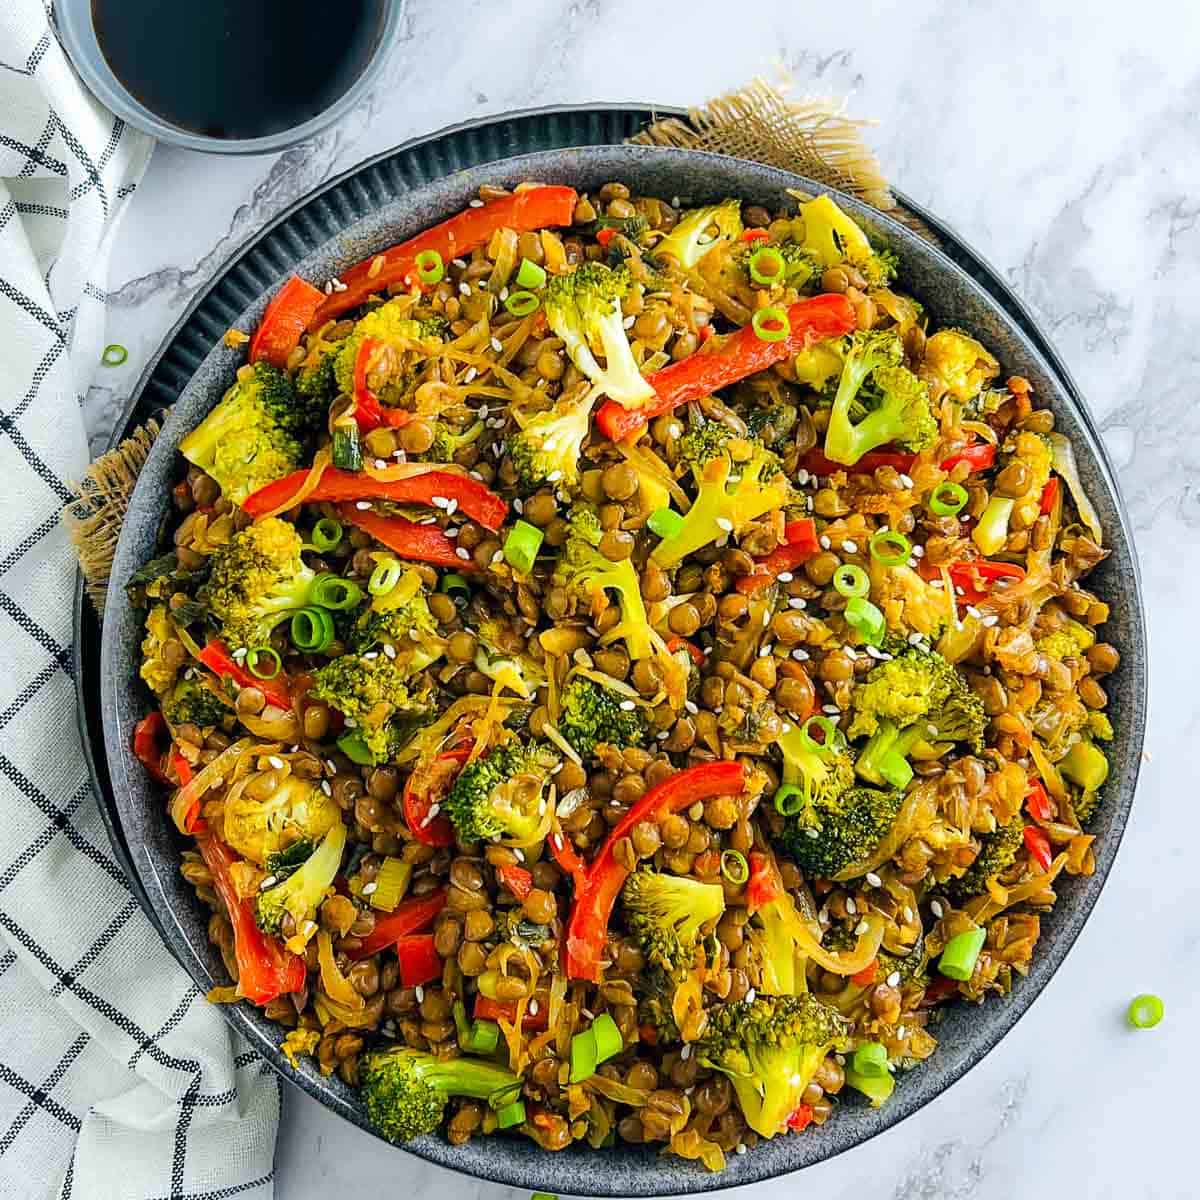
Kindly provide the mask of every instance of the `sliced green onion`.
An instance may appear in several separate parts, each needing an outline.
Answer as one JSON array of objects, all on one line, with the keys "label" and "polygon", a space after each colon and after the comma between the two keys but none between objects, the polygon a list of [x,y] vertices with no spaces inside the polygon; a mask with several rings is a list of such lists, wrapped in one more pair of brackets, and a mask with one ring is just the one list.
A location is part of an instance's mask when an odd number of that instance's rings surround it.
[{"label": "sliced green onion", "polygon": [[739,851],[732,849],[727,849],[722,852],[720,863],[722,875],[731,883],[737,886],[746,882],[749,877],[749,867],[745,856]]},{"label": "sliced green onion", "polygon": [[870,539],[869,546],[872,557],[883,565],[890,567],[905,565],[910,557],[912,547],[907,537],[897,531],[886,529],[877,532]]},{"label": "sliced green onion", "polygon": [[967,503],[969,498],[966,490],[961,484],[947,480],[940,483],[933,489],[929,501],[929,508],[935,515],[944,516],[955,515],[963,509]]},{"label": "sliced green onion", "polygon": [[542,530],[523,520],[518,520],[506,538],[503,549],[504,557],[515,570],[525,574],[531,571],[544,538],[544,534]]},{"label": "sliced green onion", "polygon": [[832,578],[834,588],[840,595],[849,598],[866,596],[870,590],[870,581],[865,571],[860,567],[854,564],[842,564],[835,571]]},{"label": "sliced green onion", "polygon": [[871,1078],[881,1078],[889,1073],[887,1049],[879,1042],[868,1042],[858,1047],[854,1052],[851,1062],[851,1069],[860,1075]]},{"label": "sliced green onion", "polygon": [[780,282],[786,277],[786,266],[784,258],[777,248],[764,246],[753,252],[748,261],[749,272],[753,281],[760,284],[769,285]]},{"label": "sliced green onion", "polygon": [[309,606],[297,611],[291,619],[290,632],[293,643],[301,650],[312,653],[320,653],[327,649],[334,639],[334,629],[332,619],[324,608]]},{"label": "sliced green onion", "polygon": [[344,424],[338,424],[333,431],[331,451],[331,463],[337,469],[355,472],[361,470],[363,461],[361,436],[358,426],[354,421]]},{"label": "sliced green onion", "polygon": [[848,599],[844,615],[846,621],[852,628],[856,629],[868,644],[878,646],[882,644],[886,630],[886,622],[882,611],[873,603],[860,596]]},{"label": "sliced green onion", "polygon": [[1133,999],[1127,1010],[1127,1016],[1130,1026],[1139,1029],[1150,1029],[1160,1023],[1164,1015],[1164,1005],[1161,998],[1153,994],[1141,994]]},{"label": "sliced green onion", "polygon": [[970,980],[980,952],[986,939],[986,930],[982,928],[975,928],[957,935],[948,942],[942,952],[938,966],[939,973],[948,978],[960,981]]},{"label": "sliced green onion", "polygon": [[422,283],[432,285],[441,281],[445,274],[445,265],[439,252],[430,249],[419,252],[415,257],[414,262],[417,269],[418,276]]},{"label": "sliced green onion", "polygon": [[895,1078],[889,1073],[879,1077],[862,1075],[848,1066],[845,1071],[845,1083],[868,1098],[874,1107],[879,1108],[891,1095],[895,1088]]},{"label": "sliced green onion", "polygon": [[569,1082],[578,1083],[594,1074],[599,1063],[598,1049],[593,1031],[589,1029],[573,1036],[570,1045],[570,1067]]},{"label": "sliced green onion", "polygon": [[362,599],[362,589],[354,582],[329,572],[325,572],[317,576],[309,589],[309,599],[311,603],[325,609],[336,611],[346,610],[356,607]]},{"label": "sliced green onion", "polygon": [[624,1048],[624,1041],[619,1029],[610,1014],[602,1013],[594,1019],[590,1030],[594,1038],[597,1052],[597,1061],[601,1063],[619,1054]]},{"label": "sliced green onion", "polygon": [[647,520],[647,524],[651,531],[661,538],[670,539],[678,535],[684,524],[684,519],[682,515],[669,508],[661,508],[651,513]]},{"label": "sliced green onion", "polygon": [[336,747],[353,762],[358,765],[374,765],[376,760],[374,755],[367,747],[363,736],[360,730],[355,729],[344,734],[336,740]]},{"label": "sliced green onion", "polygon": [[470,1024],[467,1018],[465,1005],[460,998],[452,1003],[452,1014],[456,1029],[456,1034],[460,1049],[465,1051],[467,1041],[470,1035]]},{"label": "sliced green onion", "polygon": [[311,539],[312,544],[318,551],[323,553],[331,551],[339,545],[343,536],[343,527],[339,522],[331,518],[322,518],[317,521],[312,530]]},{"label": "sliced green onion", "polygon": [[879,774],[896,789],[906,788],[913,777],[913,768],[901,754],[894,751],[883,756],[878,765]]},{"label": "sliced green onion", "polygon": [[477,1019],[472,1024],[463,1048],[469,1052],[487,1056],[492,1054],[496,1049],[499,1043],[500,1031],[498,1024],[491,1020]]},{"label": "sliced green onion", "polygon": [[[818,713],[809,717],[800,727],[799,738],[802,748],[809,753],[824,757],[831,755],[835,750],[837,738],[837,729],[835,723],[828,717]],[[817,741],[811,734],[812,729],[819,729],[822,734],[822,741]]]},{"label": "sliced green onion", "polygon": [[509,313],[516,317],[524,317],[536,311],[540,306],[540,300],[535,294],[527,290],[518,290],[510,293],[504,301],[504,305]]},{"label": "sliced green onion", "polygon": [[516,281],[519,286],[526,289],[537,288],[544,286],[547,278],[546,271],[540,266],[527,258],[523,258],[516,275]]},{"label": "sliced green onion", "polygon": [[109,344],[102,353],[101,361],[104,366],[115,367],[123,364],[128,358],[128,351],[122,344]]},{"label": "sliced green onion", "polygon": [[391,592],[398,584],[404,571],[403,565],[396,558],[388,557],[378,561],[368,581],[368,592],[375,596],[382,596]]},{"label": "sliced green onion", "polygon": [[779,814],[786,817],[796,815],[804,808],[805,804],[803,789],[799,785],[785,783],[778,788],[773,799],[774,806]]},{"label": "sliced green onion", "polygon": [[496,1110],[497,1128],[504,1129],[515,1127],[524,1124],[526,1120],[526,1110],[523,1101],[516,1100]]},{"label": "sliced green onion", "polygon": [[761,341],[773,342],[785,340],[791,332],[790,321],[786,310],[777,306],[769,306],[758,310],[754,313],[751,322],[754,333]]},{"label": "sliced green onion", "polygon": [[280,672],[282,665],[279,653],[272,647],[264,645],[250,648],[247,652],[245,660],[246,669],[254,676],[259,679],[267,680],[275,678]]},{"label": "sliced green onion", "polygon": [[452,597],[456,604],[464,604],[469,600],[471,592],[469,581],[460,574],[451,572],[443,576],[441,582],[441,590]]},{"label": "sliced green onion", "polygon": [[530,1200],[559,1200],[558,1195],[541,1192],[534,1192],[531,1196]]}]

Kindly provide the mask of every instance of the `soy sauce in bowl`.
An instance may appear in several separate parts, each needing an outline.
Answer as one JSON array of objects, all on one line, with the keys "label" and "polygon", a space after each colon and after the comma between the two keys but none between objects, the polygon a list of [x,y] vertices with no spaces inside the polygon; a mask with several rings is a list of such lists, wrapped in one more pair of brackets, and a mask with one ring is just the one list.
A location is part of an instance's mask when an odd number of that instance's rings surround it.
[{"label": "soy sauce in bowl", "polygon": [[210,138],[244,140],[265,137],[303,125],[329,108],[357,81],[376,53],[384,26],[386,0],[90,0],[96,39],[110,70],[131,95],[163,121],[183,130]]}]

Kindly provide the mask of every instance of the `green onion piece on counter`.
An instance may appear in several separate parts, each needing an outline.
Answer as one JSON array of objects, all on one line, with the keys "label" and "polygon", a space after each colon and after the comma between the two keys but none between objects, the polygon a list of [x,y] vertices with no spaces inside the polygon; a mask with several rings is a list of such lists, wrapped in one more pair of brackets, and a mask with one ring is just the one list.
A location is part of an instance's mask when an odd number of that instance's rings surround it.
[{"label": "green onion piece on counter", "polygon": [[389,556],[378,561],[372,572],[368,582],[368,592],[374,596],[383,596],[391,592],[398,585],[404,570],[402,564],[396,559]]},{"label": "green onion piece on counter", "polygon": [[660,508],[651,513],[647,520],[647,524],[651,531],[661,538],[669,539],[677,535],[684,523],[684,519],[682,515],[669,508]]},{"label": "green onion piece on counter", "polygon": [[524,317],[536,311],[540,306],[540,301],[535,294],[527,290],[519,290],[512,292],[503,302],[508,312],[515,317]]},{"label": "green onion piece on counter", "polygon": [[870,589],[870,581],[865,571],[860,567],[854,564],[842,564],[835,570],[832,580],[835,590],[841,595],[848,598],[867,596]]},{"label": "green onion piece on counter", "polygon": [[547,276],[545,269],[527,258],[523,258],[516,275],[516,281],[520,288],[529,289],[543,287],[546,283]]},{"label": "green onion piece on counter", "polygon": [[908,539],[902,534],[896,531],[887,529],[876,532],[870,539],[869,546],[872,557],[884,566],[893,567],[905,565],[908,561],[912,548]]},{"label": "green onion piece on counter", "polygon": [[444,263],[440,254],[434,250],[425,250],[418,253],[414,259],[418,276],[422,283],[432,285],[441,281],[445,274]]},{"label": "green onion piece on counter", "polygon": [[599,1063],[599,1056],[594,1032],[589,1029],[573,1036],[570,1045],[570,1065],[569,1082],[578,1083],[594,1074]]},{"label": "green onion piece on counter", "polygon": [[858,1047],[854,1052],[851,1062],[851,1069],[861,1076],[872,1078],[881,1078],[889,1073],[887,1049],[879,1042],[868,1042]]},{"label": "green onion piece on counter", "polygon": [[1164,1005],[1161,998],[1153,994],[1140,994],[1132,1000],[1127,1011],[1127,1019],[1132,1027],[1138,1029],[1149,1029],[1158,1025],[1164,1017]]},{"label": "green onion piece on counter", "polygon": [[753,252],[748,261],[749,272],[753,281],[759,284],[770,285],[781,282],[785,276],[785,262],[781,253],[775,247],[764,246]]},{"label": "green onion piece on counter", "polygon": [[360,432],[357,424],[351,421],[344,424],[338,424],[333,431],[331,450],[331,462],[335,468],[348,471],[361,471],[363,460]]},{"label": "green onion piece on counter", "polygon": [[329,572],[325,572],[317,576],[310,587],[309,596],[311,603],[325,609],[336,611],[348,610],[357,606],[362,598],[362,590],[356,583]]},{"label": "green onion piece on counter", "polygon": [[485,1056],[491,1055],[497,1048],[500,1036],[500,1030],[497,1023],[489,1020],[478,1019],[473,1022],[468,1035],[465,1047],[469,1052]]},{"label": "green onion piece on counter", "polygon": [[559,1200],[558,1195],[540,1192],[536,1192],[531,1195],[530,1200]]},{"label": "green onion piece on counter", "polygon": [[518,520],[506,538],[503,549],[504,557],[515,570],[526,574],[532,569],[544,537],[542,530],[523,520]]},{"label": "green onion piece on counter", "polygon": [[456,603],[466,603],[470,597],[470,585],[468,580],[460,574],[451,572],[443,576],[441,582],[441,590],[455,599]]},{"label": "green onion piece on counter", "polygon": [[749,877],[749,868],[747,860],[741,852],[731,849],[727,849],[722,852],[721,859],[721,873],[727,880],[737,886],[746,882]]},{"label": "green onion piece on counter", "polygon": [[899,753],[893,751],[886,754],[880,761],[878,767],[880,775],[895,788],[905,788],[911,782],[914,772],[908,761]]},{"label": "green onion piece on counter", "polygon": [[[835,751],[837,736],[837,728],[833,721],[827,716],[816,714],[807,719],[800,727],[799,738],[802,747],[806,752],[827,757]],[[822,738],[819,742],[811,735],[814,729],[821,730]]]},{"label": "green onion piece on counter", "polygon": [[266,680],[275,678],[280,672],[282,665],[279,653],[272,647],[263,645],[249,648],[245,661],[246,669],[256,678]]},{"label": "green onion piece on counter", "polygon": [[968,501],[968,494],[966,490],[961,484],[950,481],[942,481],[933,490],[929,499],[928,507],[935,515],[944,516],[955,515],[963,509]]},{"label": "green onion piece on counter", "polygon": [[291,619],[290,632],[293,643],[301,650],[312,653],[322,653],[334,640],[334,630],[332,620],[327,612],[322,608],[310,606],[297,611]]},{"label": "green onion piece on counter", "polygon": [[795,815],[804,808],[804,797],[803,790],[800,786],[793,784],[783,784],[776,791],[773,801],[776,811],[785,817]]},{"label": "green onion piece on counter", "polygon": [[971,977],[980,952],[986,939],[986,930],[981,927],[963,932],[952,938],[946,945],[939,960],[938,969],[940,973],[948,978],[960,981],[968,981]]},{"label": "green onion piece on counter", "polygon": [[877,647],[882,644],[886,630],[886,622],[882,611],[870,601],[860,596],[849,598],[844,612],[844,616],[848,624],[859,632],[866,642]]},{"label": "green onion piece on counter", "polygon": [[848,1066],[845,1071],[845,1083],[871,1100],[872,1106],[878,1108],[890,1097],[895,1088],[895,1079],[889,1072],[881,1076],[865,1076]]},{"label": "green onion piece on counter", "polygon": [[619,1029],[610,1014],[602,1013],[594,1019],[591,1029],[597,1052],[597,1062],[601,1063],[621,1053],[624,1047],[624,1041]]},{"label": "green onion piece on counter", "polygon": [[340,544],[343,534],[343,527],[339,522],[331,518],[322,518],[317,521],[312,530],[311,541],[316,550],[323,553],[333,550]]},{"label": "green onion piece on counter", "polygon": [[104,366],[115,367],[123,364],[128,358],[128,351],[122,344],[109,344],[102,353],[101,361]]},{"label": "green onion piece on counter", "polygon": [[762,341],[773,342],[785,340],[791,332],[790,321],[786,310],[777,306],[769,306],[758,310],[754,313],[751,322],[754,333]]},{"label": "green onion piece on counter", "polygon": [[337,739],[335,743],[338,749],[354,763],[367,766],[375,764],[375,757],[367,747],[362,734],[360,730],[351,730]]},{"label": "green onion piece on counter", "polygon": [[506,1129],[524,1124],[526,1117],[525,1105],[520,1099],[505,1105],[496,1111],[497,1125],[498,1129]]}]

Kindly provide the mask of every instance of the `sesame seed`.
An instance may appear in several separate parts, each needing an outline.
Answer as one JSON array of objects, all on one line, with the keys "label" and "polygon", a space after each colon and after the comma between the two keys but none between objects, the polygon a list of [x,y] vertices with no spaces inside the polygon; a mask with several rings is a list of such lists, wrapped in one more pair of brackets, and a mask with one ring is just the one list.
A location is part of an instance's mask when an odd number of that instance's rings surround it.
[{"label": "sesame seed", "polygon": [[753,1003],[756,998],[756,990],[750,987],[744,997],[745,1002],[749,1003]]},{"label": "sesame seed", "polygon": [[764,643],[760,648],[758,654],[759,659],[768,657],[772,654],[774,647],[773,643]]},{"label": "sesame seed", "polygon": [[966,610],[967,614],[973,618],[980,619],[981,615],[982,615],[978,609],[972,605],[967,605]]},{"label": "sesame seed", "polygon": [[462,546],[456,548],[455,553],[458,558],[465,561],[469,561],[471,556],[469,552]]},{"label": "sesame seed", "polygon": [[868,872],[865,877],[867,882],[870,886],[878,888],[882,886],[882,880],[875,872]]},{"label": "sesame seed", "polygon": [[361,890],[361,895],[368,896],[374,894],[377,890],[378,886],[377,882],[373,881],[363,886]]},{"label": "sesame seed", "polygon": [[531,998],[528,1007],[528,1011],[531,1016],[536,1016],[539,1011],[539,1004],[536,998]]},{"label": "sesame seed", "polygon": [[337,767],[335,763],[331,760],[326,760],[324,765],[326,770],[331,773],[336,773]]},{"label": "sesame seed", "polygon": [[987,616],[982,618],[981,623],[984,626],[989,628],[994,626],[998,623],[999,617],[994,614],[990,614]]},{"label": "sesame seed", "polygon": [[923,639],[919,633],[914,632],[908,636],[906,640],[909,645],[915,645]]},{"label": "sesame seed", "polygon": [[940,579],[930,581],[930,587],[940,590],[944,588],[944,582]]},{"label": "sesame seed", "polygon": [[363,511],[369,510],[371,507],[370,501],[358,501],[356,504],[356,509]]},{"label": "sesame seed", "polygon": [[803,662],[810,660],[810,655],[807,651],[797,648],[792,650],[791,655],[794,660]]},{"label": "sesame seed", "polygon": [[931,911],[935,918],[941,919],[944,914],[944,908],[940,901],[934,899],[930,904]]},{"label": "sesame seed", "polygon": [[451,260],[453,265],[461,269],[465,268],[467,264],[466,260],[462,258],[455,258]]},{"label": "sesame seed", "polygon": [[627,330],[631,329],[635,323],[636,319],[635,315],[632,314],[626,317],[625,317],[622,323],[624,329]]},{"label": "sesame seed", "polygon": [[796,473],[796,483],[800,486],[804,486],[808,484],[811,478],[810,474],[807,470],[802,468]]},{"label": "sesame seed", "polygon": [[446,510],[447,516],[452,516],[458,508],[458,500],[452,499],[447,503]]},{"label": "sesame seed", "polygon": [[271,767],[275,769],[282,769],[284,764],[282,759],[274,755],[268,756],[268,762]]},{"label": "sesame seed", "polygon": [[822,535],[819,539],[819,543],[822,548],[827,550],[831,548],[831,543],[830,538],[826,535]]},{"label": "sesame seed", "polygon": [[822,712],[829,715],[840,715],[842,710],[835,704],[830,703],[822,706]]},{"label": "sesame seed", "polygon": [[912,548],[912,556],[918,559],[925,556],[925,549],[922,545],[917,545]]},{"label": "sesame seed", "polygon": [[835,1054],[835,1061],[840,1065],[845,1065],[846,1057],[843,1053],[839,1052]]},{"label": "sesame seed", "polygon": [[501,289],[497,297],[502,301],[506,300],[509,295],[509,289],[505,287]]},{"label": "sesame seed", "polygon": [[886,981],[888,985],[894,987],[898,986],[901,980],[900,972],[894,971],[890,974],[889,974]]},{"label": "sesame seed", "polygon": [[236,660],[241,660],[247,655],[248,651],[244,646],[234,650],[232,657]]},{"label": "sesame seed", "polygon": [[772,618],[772,615],[769,609],[763,612],[762,624],[765,629],[769,625]]},{"label": "sesame seed", "polygon": [[418,1002],[423,1002],[425,992],[423,986],[419,985],[415,987],[415,997]]},{"label": "sesame seed", "polygon": [[715,521],[716,525],[722,530],[727,533],[733,532],[733,524],[728,518],[718,517]]},{"label": "sesame seed", "polygon": [[481,208],[484,206],[484,202],[480,199],[472,199],[469,203],[469,207],[476,208]]},{"label": "sesame seed", "polygon": [[680,1052],[680,1061],[687,1061],[691,1056],[692,1052],[692,1048],[690,1044],[684,1044]]},{"label": "sesame seed", "polygon": [[965,596],[965,591],[963,587],[956,584],[954,590],[957,596]]},{"label": "sesame seed", "polygon": [[590,1010],[586,1008],[581,1008],[581,1013],[586,1019],[590,1020],[594,1020],[594,1013]]},{"label": "sesame seed", "polygon": [[902,1041],[906,1036],[906,1027],[903,1025],[897,1027],[897,1038]]},{"label": "sesame seed", "polygon": [[685,708],[688,713],[692,715],[697,715],[699,711],[698,706],[692,700],[685,700]]},{"label": "sesame seed", "polygon": [[845,904],[846,912],[850,915],[856,915],[857,911],[857,905],[852,897],[847,897]]},{"label": "sesame seed", "polygon": [[426,825],[432,822],[440,812],[440,804],[435,801],[430,807],[425,819],[422,824]]},{"label": "sesame seed", "polygon": [[634,701],[630,699],[625,699],[620,702],[619,706],[622,711],[633,711],[636,706]]},{"label": "sesame seed", "polygon": [[810,828],[805,831],[807,837],[816,840],[819,836],[819,831],[814,828]]},{"label": "sesame seed", "polygon": [[843,651],[847,658],[853,661],[857,661],[857,654],[852,646],[847,645],[843,647]]},{"label": "sesame seed", "polygon": [[913,917],[913,913],[911,907],[905,906],[902,911],[903,918],[906,923],[911,923]]},{"label": "sesame seed", "polygon": [[563,472],[559,469],[555,469],[546,476],[547,481],[552,483],[557,482],[563,478]]},{"label": "sesame seed", "polygon": [[735,1148],[735,1153],[738,1155],[743,1155],[747,1153],[747,1146],[743,1143],[738,1143]]},{"label": "sesame seed", "polygon": [[502,550],[498,550],[493,553],[491,560],[491,564],[497,564],[503,561],[503,554]]},{"label": "sesame seed", "polygon": [[[447,538],[453,539],[458,537],[460,532],[460,527],[447,527],[444,531]],[[455,508],[457,507],[457,502],[454,502]],[[454,510],[448,510],[448,514],[452,512]]]},{"label": "sesame seed", "polygon": [[869,645],[865,648],[868,656],[879,661],[884,658],[883,653],[874,646]]},{"label": "sesame seed", "polygon": [[383,459],[379,459],[377,458],[374,465],[377,470],[384,470],[387,464]]},{"label": "sesame seed", "polygon": [[805,599],[800,597],[794,597],[789,600],[788,604],[789,608],[796,610],[801,610],[805,609],[807,603]]},{"label": "sesame seed", "polygon": [[473,366],[468,368],[464,375],[464,383],[468,384],[474,381],[478,374],[478,370]]},{"label": "sesame seed", "polygon": [[513,852],[519,862],[525,862],[525,855],[522,849],[514,847]]},{"label": "sesame seed", "polygon": [[343,718],[344,725],[348,728],[357,728],[358,722],[353,718],[347,716]]},{"label": "sesame seed", "polygon": [[697,801],[688,808],[688,816],[694,821],[698,821],[702,819],[704,814],[704,806],[701,801]]},{"label": "sesame seed", "polygon": [[910,476],[906,474],[900,474],[899,479],[906,489],[912,489],[914,486],[914,482]]},{"label": "sesame seed", "polygon": [[842,546],[842,551],[852,554],[857,553],[858,549],[857,543],[848,539],[843,541]]},{"label": "sesame seed", "polygon": [[860,936],[868,932],[870,927],[868,921],[864,919],[855,927],[855,931],[856,935]]},{"label": "sesame seed", "polygon": [[263,879],[260,885],[260,890],[266,890],[272,886],[277,882],[277,877],[273,874]]},{"label": "sesame seed", "polygon": [[794,577],[791,572],[784,571],[779,573],[776,578],[778,582],[784,583],[788,583],[792,581]]},{"label": "sesame seed", "polygon": [[519,514],[523,514],[524,506],[524,502],[520,499],[513,500],[513,507]]},{"label": "sesame seed", "polygon": [[656,735],[656,739],[660,741],[664,741],[668,739],[670,735],[670,730],[662,730]]},{"label": "sesame seed", "polygon": [[327,796],[332,796],[332,788],[328,780],[322,780],[320,786],[323,793]]}]

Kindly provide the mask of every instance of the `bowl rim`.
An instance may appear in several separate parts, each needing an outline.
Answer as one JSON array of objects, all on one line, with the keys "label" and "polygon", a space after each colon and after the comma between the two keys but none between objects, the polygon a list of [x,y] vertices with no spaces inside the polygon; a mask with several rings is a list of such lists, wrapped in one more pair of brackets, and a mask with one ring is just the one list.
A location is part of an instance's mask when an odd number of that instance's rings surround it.
[{"label": "bowl rim", "polygon": [[[1021,984],[1019,991],[993,1019],[993,1026],[981,1042],[972,1047],[962,1063],[950,1066],[938,1083],[921,1088],[914,1086],[907,1098],[908,1102],[889,1106],[887,1119],[851,1138],[821,1157],[824,1161],[895,1125],[940,1095],[996,1046],[1032,1004],[1066,957],[1092,910],[1107,878],[1125,830],[1137,780],[1137,762],[1144,733],[1146,686],[1146,664],[1144,653],[1139,655],[1138,677],[1131,679],[1133,703],[1128,749],[1133,751],[1133,765],[1121,803],[1115,807],[1113,827],[1108,830],[1105,847],[1108,862],[1078,922],[1059,930],[1054,944],[1042,955],[1040,968]],[[1145,645],[1144,608],[1136,568],[1136,558],[1121,497],[1103,446],[1084,403],[1060,379],[1056,379],[1062,401],[1080,421],[1092,453],[1103,471],[1133,568],[1133,594],[1130,601],[1132,623],[1131,638],[1143,649]],[[646,1179],[653,1186],[640,1188],[635,1194],[649,1195],[674,1194],[682,1190],[716,1190],[775,1176],[781,1173],[778,1169],[731,1171],[715,1178],[704,1176],[697,1186],[681,1188],[677,1184],[698,1183],[691,1173],[676,1175],[673,1180],[674,1186],[661,1186],[661,1180]],[[980,284],[936,247],[929,247],[940,271],[961,277],[960,283],[973,293],[1008,326],[1016,327],[1017,323]],[[519,1186],[525,1182],[525,1172],[503,1170],[499,1172],[448,1163],[443,1155],[428,1153],[420,1146],[411,1146],[410,1150],[420,1156],[469,1174]],[[635,147],[638,153],[680,156],[685,159],[719,159],[733,164],[733,169],[758,165],[694,151],[665,150],[654,147]],[[473,166],[472,171],[485,168],[501,172],[510,168],[513,163],[538,158],[538,154],[524,154]],[[788,172],[774,172],[788,179],[790,185],[842,194]],[[1039,348],[1022,330],[1017,329],[1025,353],[1035,360],[1045,359]],[[365,1125],[360,1116],[330,1101],[328,1096],[320,1094],[321,1102],[358,1124]],[[312,1092],[305,1079],[286,1070],[268,1053],[268,1060],[290,1078]],[[590,1194],[630,1195],[630,1188],[617,1185],[610,1192],[604,1188],[589,1188]],[[602,154],[619,148],[611,145],[577,147],[577,152]],[[246,1019],[238,1020],[238,1014],[228,1014],[243,1033],[251,1033]],[[872,217],[886,226],[894,223],[894,218],[873,212]],[[412,191],[436,184],[439,179],[430,179]],[[342,178],[352,175],[362,167],[347,172]],[[751,1165],[745,1159],[738,1159],[739,1164]],[[1047,373],[1053,378],[1056,374],[1051,368]],[[850,198],[851,207],[858,203]]]},{"label": "bowl rim", "polygon": [[91,0],[55,0],[52,19],[67,56],[88,89],[109,110],[135,128],[166,143],[199,152],[229,155],[256,155],[280,152],[318,133],[352,109],[375,80],[393,48],[407,0],[382,0],[384,8],[374,47],[358,76],[336,100],[308,120],[277,132],[253,138],[227,139],[196,133],[164,120],[129,91],[111,68],[97,40],[91,14]]}]

